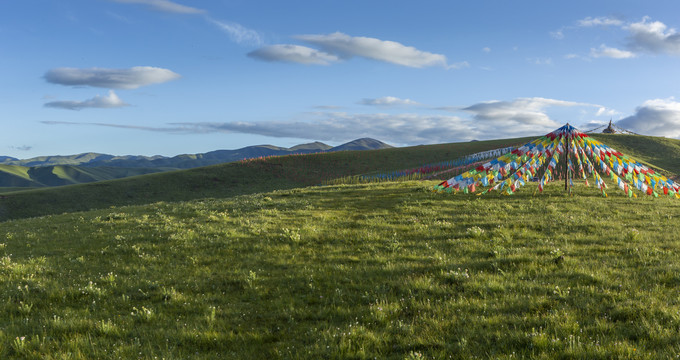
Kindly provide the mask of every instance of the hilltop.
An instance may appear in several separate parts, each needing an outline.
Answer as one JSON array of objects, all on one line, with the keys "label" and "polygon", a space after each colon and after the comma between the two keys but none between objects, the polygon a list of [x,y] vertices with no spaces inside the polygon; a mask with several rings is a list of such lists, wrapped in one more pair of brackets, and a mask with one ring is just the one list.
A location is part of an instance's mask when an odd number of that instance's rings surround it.
[{"label": "hilltop", "polygon": [[[244,161],[178,171],[165,172],[115,180],[53,188],[5,193],[0,200],[0,220],[12,219],[125,205],[145,204],[161,201],[184,201],[203,198],[220,198],[321,184],[325,181],[352,175],[395,171],[458,158],[465,155],[487,150],[526,143],[534,138],[508,139],[406,147],[357,152],[349,151],[320,153],[305,155],[273,157],[252,161]],[[680,174],[680,163],[674,160],[680,158],[680,140],[652,137],[632,137],[617,135],[612,139],[604,135],[594,136],[641,160],[664,164],[663,169],[669,174]]]},{"label": "hilltop", "polygon": [[172,157],[154,156],[118,156],[95,153],[86,153],[68,156],[45,156],[22,160],[9,157],[0,157],[0,188],[16,190],[23,188],[36,188],[77,184],[117,179],[153,173],[206,166],[231,162],[252,158],[325,152],[370,150],[392,148],[392,146],[377,140],[364,138],[356,140],[334,147],[318,142],[297,145],[290,148],[286,148],[267,145],[251,146],[235,150],[220,150],[199,154],[185,154]]},{"label": "hilltop", "polygon": [[273,157],[250,161],[242,161],[185,170],[178,170],[108,181],[6,193],[0,201],[0,220],[86,210],[114,206],[152,203],[158,201],[182,201],[210,197],[225,197],[321,184],[325,180],[364,173],[397,170],[456,158],[477,152],[526,142],[529,138],[521,138],[462,143],[458,143],[362,151],[343,151]]}]

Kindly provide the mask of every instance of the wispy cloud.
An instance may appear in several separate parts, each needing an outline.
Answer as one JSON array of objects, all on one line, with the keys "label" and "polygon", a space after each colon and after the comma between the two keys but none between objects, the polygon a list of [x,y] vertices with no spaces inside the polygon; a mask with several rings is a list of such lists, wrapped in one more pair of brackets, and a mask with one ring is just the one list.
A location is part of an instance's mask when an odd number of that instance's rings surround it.
[{"label": "wispy cloud", "polygon": [[419,50],[414,47],[404,45],[398,42],[381,40],[376,38],[364,37],[353,37],[340,32],[336,32],[328,35],[299,35],[294,38],[317,46],[324,51],[339,56],[340,58],[347,59],[357,56],[404,66],[419,68],[433,66],[448,67],[446,56]]},{"label": "wispy cloud", "polygon": [[530,63],[537,65],[552,65],[552,58],[546,57],[539,57],[535,58],[527,58],[527,61]]},{"label": "wispy cloud", "polygon": [[502,138],[532,135],[540,135],[553,130],[561,124],[550,118],[546,111],[551,107],[601,107],[597,105],[543,98],[522,98],[509,101],[492,101],[479,103],[463,108],[452,108],[473,115],[464,117],[450,115],[402,114],[330,112],[322,111],[305,114],[305,120],[248,122],[222,122],[172,123],[165,127],[145,127],[115,124],[55,122],[43,122],[47,124],[104,126],[137,130],[183,134],[222,133],[250,134],[281,138],[294,138],[327,141],[346,141],[362,137],[372,137],[395,144],[408,145]]},{"label": "wispy cloud", "polygon": [[108,95],[103,96],[97,95],[93,98],[83,101],[55,101],[44,104],[45,107],[58,108],[72,110],[79,110],[87,108],[117,108],[129,106],[117,96],[113,90],[110,90]]},{"label": "wispy cloud", "polygon": [[611,17],[587,17],[576,22],[578,27],[583,27],[606,26],[619,26],[623,25],[623,21],[619,19]]},{"label": "wispy cloud", "polygon": [[9,148],[13,150],[24,151],[29,151],[33,149],[33,146],[26,145],[22,145],[20,146],[9,146]]},{"label": "wispy cloud", "polygon": [[644,135],[663,136],[676,138],[680,138],[680,102],[675,101],[672,97],[668,99],[656,99],[645,101],[641,106],[637,107],[634,114],[623,119],[617,122],[618,126]]},{"label": "wispy cloud", "polygon": [[[652,21],[650,17],[646,16],[640,21],[627,23],[619,19],[608,17],[590,17],[577,21],[576,26],[564,27],[550,34],[554,37],[560,39],[564,38],[564,33],[565,29],[600,27],[605,27],[609,26],[618,28],[628,34],[625,40],[625,49],[616,48],[601,44],[599,48],[591,48],[590,53],[590,58],[596,58],[605,57],[619,59],[626,59],[635,57],[644,53],[661,54],[676,56],[680,56],[680,32],[659,21]],[[569,55],[573,57],[577,56],[573,54]]]},{"label": "wispy cloud", "polygon": [[42,124],[51,125],[58,125],[81,126],[91,126],[106,127],[124,129],[147,131],[155,132],[170,133],[196,133],[191,129],[185,128],[180,126],[158,127],[150,127],[134,125],[103,123],[81,122],[59,121],[51,121],[47,120],[45,121],[41,121]]},{"label": "wispy cloud", "polygon": [[378,106],[398,106],[415,105],[419,105],[419,103],[410,99],[402,99],[395,97],[389,96],[378,98],[373,99],[367,98],[360,100],[359,104],[363,105]]},{"label": "wispy cloud", "polygon": [[180,75],[170,70],[162,68],[142,66],[125,69],[93,68],[57,68],[49,70],[43,77],[50,83],[69,86],[87,86],[114,89],[135,89],[144,86],[166,82],[180,78]]},{"label": "wispy cloud", "polygon": [[355,37],[339,32],[329,34],[298,35],[293,38],[317,47],[317,49],[296,45],[283,44],[267,46],[250,53],[249,56],[263,60],[294,62],[305,64],[318,64],[325,65],[342,60],[347,60],[354,57],[358,57],[415,68],[438,67],[457,69],[469,66],[468,62],[448,63],[446,56],[424,51],[396,42],[367,37]]},{"label": "wispy cloud", "polygon": [[315,118],[311,121],[277,122],[259,122],[255,123],[245,122],[209,123],[186,123],[181,126],[193,126],[197,132],[215,132],[255,134],[273,137],[279,137],[313,139],[325,141],[346,141],[360,137],[371,137],[398,144],[414,144],[444,142],[449,142],[455,140],[472,140],[480,134],[463,119],[453,116],[406,114],[389,115],[385,114],[353,114],[341,112],[327,113],[323,112],[315,114]]},{"label": "wispy cloud", "polygon": [[636,57],[636,54],[630,51],[624,50],[608,47],[603,44],[598,48],[591,48],[590,55],[593,58],[607,57],[617,59],[633,58]]},{"label": "wispy cloud", "polygon": [[118,3],[141,4],[146,5],[152,9],[158,11],[171,13],[184,14],[202,14],[207,11],[200,9],[183,5],[167,0],[109,0]]},{"label": "wispy cloud", "polygon": [[259,32],[245,27],[237,23],[233,22],[229,22],[221,21],[210,18],[208,18],[208,21],[216,26],[223,31],[228,34],[232,41],[239,44],[253,45],[260,46],[264,42],[262,36]]},{"label": "wispy cloud", "polygon": [[248,53],[248,56],[255,59],[271,62],[289,62],[310,65],[329,65],[340,60],[337,56],[304,46],[279,44],[280,45],[269,45]]}]

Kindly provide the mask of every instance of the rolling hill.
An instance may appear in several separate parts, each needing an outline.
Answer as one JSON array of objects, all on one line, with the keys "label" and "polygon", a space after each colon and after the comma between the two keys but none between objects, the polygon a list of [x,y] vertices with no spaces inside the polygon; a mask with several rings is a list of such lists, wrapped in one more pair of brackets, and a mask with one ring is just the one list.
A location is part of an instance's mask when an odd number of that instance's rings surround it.
[{"label": "rolling hill", "polygon": [[297,145],[290,148],[279,147],[271,145],[264,145],[250,146],[234,150],[220,150],[197,154],[183,154],[172,157],[156,156],[135,156],[131,155],[123,156],[95,153],[86,153],[64,156],[44,156],[21,160],[9,157],[0,157],[0,165],[9,165],[29,167],[64,165],[69,165],[87,167],[101,167],[146,168],[185,169],[236,161],[249,158],[268,156],[275,156],[321,152],[330,152],[350,150],[373,150],[393,147],[378,140],[362,138],[334,147],[318,142]]},{"label": "rolling hill", "polygon": [[[534,138],[523,138],[430,145],[357,152],[345,151],[285,156],[243,161],[184,170],[164,172],[113,180],[43,189],[7,192],[0,199],[0,221],[5,220],[125,205],[145,204],[160,201],[184,201],[203,198],[219,198],[320,184],[324,181],[351,175],[399,170],[458,158],[465,155],[481,151],[526,143]],[[664,164],[663,170],[669,175],[680,173],[680,140],[652,137],[620,136],[611,140],[607,135],[596,135],[595,137],[632,156],[645,161],[657,161]],[[64,169],[59,181],[104,175],[77,171],[70,173]],[[16,182],[26,181],[27,172],[20,168],[12,168],[12,175]]]},{"label": "rolling hill", "polygon": [[325,152],[368,150],[391,148],[391,146],[374,139],[360,139],[335,147],[317,142],[285,148],[268,145],[252,146],[235,150],[219,150],[201,154],[179,155],[174,157],[152,156],[117,156],[94,153],[86,153],[69,156],[47,156],[21,160],[8,157],[0,157],[0,188],[34,188],[69,185],[116,179],[159,172],[200,167],[231,162],[251,158]]},{"label": "rolling hill", "polygon": [[410,147],[363,151],[344,151],[274,157],[256,160],[235,162],[185,170],[165,172],[115,180],[51,188],[6,193],[0,201],[0,220],[20,218],[124,205],[143,204],[161,201],[182,201],[210,197],[225,197],[321,184],[325,180],[369,172],[394,170],[417,166],[428,163],[453,159],[472,153],[525,142],[530,138],[524,138]]}]

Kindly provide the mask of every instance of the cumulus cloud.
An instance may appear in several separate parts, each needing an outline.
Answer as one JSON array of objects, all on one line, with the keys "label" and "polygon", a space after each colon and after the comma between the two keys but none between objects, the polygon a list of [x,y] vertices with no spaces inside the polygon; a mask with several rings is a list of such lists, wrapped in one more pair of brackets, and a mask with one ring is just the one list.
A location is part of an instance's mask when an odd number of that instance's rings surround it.
[{"label": "cumulus cloud", "polygon": [[526,133],[530,134],[548,132],[553,130],[561,124],[551,119],[545,112],[545,108],[556,106],[565,107],[584,106],[591,107],[597,105],[536,97],[532,98],[521,98],[510,101],[490,101],[480,103],[461,109],[474,114],[473,117],[479,126],[497,128],[518,133]]},{"label": "cumulus cloud", "polygon": [[301,35],[294,37],[297,39],[319,47],[322,50],[328,53],[336,55],[343,59],[349,59],[356,56],[395,64],[410,67],[418,68],[435,66],[448,67],[447,58],[443,55],[422,51],[410,46],[406,46],[400,43],[392,41],[388,41],[367,37],[353,37],[340,32],[336,32],[328,35]]},{"label": "cumulus cloud", "polygon": [[629,51],[608,47],[603,44],[598,48],[591,48],[590,56],[594,58],[607,57],[611,58],[620,59],[631,58],[636,57],[635,53]]},{"label": "cumulus cloud", "polygon": [[381,106],[393,106],[414,105],[419,105],[419,103],[409,99],[402,99],[395,97],[389,96],[373,99],[365,98],[358,102],[362,105]]},{"label": "cumulus cloud", "polygon": [[612,116],[620,114],[619,112],[613,109],[608,108],[604,107],[599,107],[596,113],[596,116]]},{"label": "cumulus cloud", "polygon": [[656,99],[645,101],[641,106],[637,107],[634,114],[617,122],[618,126],[644,135],[663,136],[676,138],[680,138],[680,103],[671,98],[669,99]]},{"label": "cumulus cloud", "polygon": [[117,108],[129,106],[117,96],[113,90],[110,90],[108,95],[103,96],[97,95],[93,98],[83,101],[57,101],[49,102],[44,105],[46,107],[58,108],[72,110],[80,110],[86,108]]},{"label": "cumulus cloud", "polygon": [[200,9],[187,6],[183,5],[167,0],[110,0],[119,3],[142,4],[148,6],[154,10],[163,12],[183,14],[200,14],[205,13],[205,10]]},{"label": "cumulus cloud", "polygon": [[239,44],[244,44],[261,45],[263,42],[262,36],[256,31],[245,27],[237,23],[231,22],[225,22],[212,19],[207,19],[223,31],[228,34],[232,41]]},{"label": "cumulus cloud", "polygon": [[43,77],[50,83],[69,86],[86,86],[119,89],[134,89],[148,85],[167,82],[173,80],[178,79],[180,75],[170,70],[156,67],[139,66],[126,69],[94,68],[57,68],[49,70]]},{"label": "cumulus cloud", "polygon": [[582,27],[605,26],[619,26],[623,24],[623,21],[615,18],[607,17],[587,17],[577,22],[577,26]]},{"label": "cumulus cloud", "polygon": [[304,46],[284,44],[280,44],[276,45],[269,45],[248,53],[248,56],[260,60],[274,62],[274,61],[289,62],[311,65],[327,65],[340,60],[337,56]]},{"label": "cumulus cloud", "polygon": [[669,29],[664,23],[657,21],[650,21],[650,17],[645,17],[639,22],[630,24],[626,28],[630,33],[628,46],[634,51],[643,52],[648,52],[657,54],[662,53],[673,55],[680,55],[680,34],[673,28]]}]

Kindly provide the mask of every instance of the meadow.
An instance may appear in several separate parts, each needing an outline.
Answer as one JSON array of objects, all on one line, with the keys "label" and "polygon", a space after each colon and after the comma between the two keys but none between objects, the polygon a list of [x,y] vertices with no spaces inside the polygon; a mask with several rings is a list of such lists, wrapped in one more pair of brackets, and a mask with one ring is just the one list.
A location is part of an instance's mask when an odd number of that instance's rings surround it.
[{"label": "meadow", "polygon": [[[680,201],[669,197],[626,197],[613,186],[605,199],[597,189],[577,183],[572,196],[565,194],[562,183],[550,184],[541,195],[533,182],[512,196],[434,193],[437,180],[317,186],[330,179],[408,169],[526,140],[514,139],[371,151],[262,158],[216,166],[80,185],[28,191],[5,190],[0,196],[0,354],[0,358],[37,359],[259,359],[280,358],[335,359],[602,358],[675,358],[680,352],[680,239],[677,235]],[[674,174],[680,172],[680,141],[659,138],[602,136],[602,141]]]},{"label": "meadow", "polygon": [[532,183],[512,196],[432,193],[433,181],[300,188],[226,198],[120,207],[0,223],[1,249],[0,357],[36,359],[180,359],[347,358],[351,359],[580,358],[675,358],[680,351],[680,241],[677,235],[680,201],[668,198],[627,198],[612,189],[606,199],[593,187],[577,186],[572,197],[557,183],[539,195]]}]

